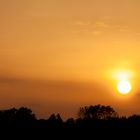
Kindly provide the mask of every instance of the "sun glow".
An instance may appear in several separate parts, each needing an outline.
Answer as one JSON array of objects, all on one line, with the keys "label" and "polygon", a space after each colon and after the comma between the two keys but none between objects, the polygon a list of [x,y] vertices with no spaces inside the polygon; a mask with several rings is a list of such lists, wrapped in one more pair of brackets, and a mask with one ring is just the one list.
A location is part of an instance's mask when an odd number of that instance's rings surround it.
[{"label": "sun glow", "polygon": [[124,70],[120,71],[122,70],[114,72],[113,77],[118,81],[127,81],[133,78],[134,77],[134,73],[132,71]]},{"label": "sun glow", "polygon": [[120,94],[125,95],[129,93],[131,91],[132,87],[129,81],[120,81],[118,84],[117,88],[120,93]]},{"label": "sun glow", "polygon": [[112,77],[112,82],[114,87],[117,91],[117,96],[119,92],[119,95],[131,95],[129,94],[133,92],[134,94],[134,89],[133,91],[135,84],[135,75],[136,75],[135,71],[127,69],[115,69],[117,70],[112,70],[112,75],[111,73]]}]

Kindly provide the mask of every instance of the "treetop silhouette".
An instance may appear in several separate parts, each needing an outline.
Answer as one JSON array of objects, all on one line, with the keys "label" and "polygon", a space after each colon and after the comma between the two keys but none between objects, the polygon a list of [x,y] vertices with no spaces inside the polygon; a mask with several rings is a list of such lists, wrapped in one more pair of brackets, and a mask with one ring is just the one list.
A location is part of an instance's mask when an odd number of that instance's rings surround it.
[{"label": "treetop silhouette", "polygon": [[91,106],[93,105],[89,106],[81,107],[78,113],[79,117],[83,119],[100,119],[105,120],[113,118],[117,118],[119,116],[117,112],[111,107],[109,106],[99,105]]}]

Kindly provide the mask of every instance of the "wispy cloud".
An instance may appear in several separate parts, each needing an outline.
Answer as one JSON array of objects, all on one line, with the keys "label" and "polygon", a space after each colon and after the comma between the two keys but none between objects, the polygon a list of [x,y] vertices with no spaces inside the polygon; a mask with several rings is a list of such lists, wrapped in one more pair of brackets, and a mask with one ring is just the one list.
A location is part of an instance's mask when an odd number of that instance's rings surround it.
[{"label": "wispy cloud", "polygon": [[77,34],[79,30],[79,33],[83,33],[81,32],[85,33],[85,31],[91,33],[91,34],[96,36],[99,35],[100,35],[104,33],[114,32],[115,33],[126,33],[128,34],[132,32],[132,29],[130,28],[126,25],[115,23],[111,22],[109,19],[105,19],[103,20],[87,21],[88,20],[83,21],[85,20],[77,21],[75,23],[76,29],[77,31],[78,29]]},{"label": "wispy cloud", "polygon": [[75,24],[76,28],[74,29],[78,32],[76,33],[86,33],[96,36],[101,35],[104,31],[104,30],[108,28],[110,26],[108,24],[102,21],[93,21],[95,22],[91,21],[76,21]]},{"label": "wispy cloud", "polygon": [[93,22],[93,27],[96,28],[109,28],[107,27],[111,26],[106,23],[102,21],[98,21],[94,23]]},{"label": "wispy cloud", "polygon": [[96,36],[101,34],[102,32],[98,30],[95,30],[91,33]]},{"label": "wispy cloud", "polygon": [[81,26],[85,26],[93,24],[89,21],[76,21],[75,24]]}]

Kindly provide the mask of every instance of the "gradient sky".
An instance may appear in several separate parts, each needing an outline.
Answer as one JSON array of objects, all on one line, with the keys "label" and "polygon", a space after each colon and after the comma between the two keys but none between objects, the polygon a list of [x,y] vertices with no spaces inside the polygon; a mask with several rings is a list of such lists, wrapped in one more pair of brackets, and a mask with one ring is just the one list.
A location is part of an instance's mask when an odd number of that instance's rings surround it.
[{"label": "gradient sky", "polygon": [[[64,118],[65,117],[76,116],[77,111],[80,106],[92,104],[108,104],[112,106],[121,114],[125,115],[135,113],[140,113],[140,108],[139,110],[140,90],[139,88],[140,80],[139,72],[140,68],[140,12],[140,1],[136,0],[0,0],[0,107],[5,108],[22,105],[31,107],[36,114],[40,117],[45,117],[54,112],[60,112]],[[122,97],[118,95],[116,88],[117,78],[114,76],[121,72],[129,74],[130,81],[134,86],[130,97]]]}]

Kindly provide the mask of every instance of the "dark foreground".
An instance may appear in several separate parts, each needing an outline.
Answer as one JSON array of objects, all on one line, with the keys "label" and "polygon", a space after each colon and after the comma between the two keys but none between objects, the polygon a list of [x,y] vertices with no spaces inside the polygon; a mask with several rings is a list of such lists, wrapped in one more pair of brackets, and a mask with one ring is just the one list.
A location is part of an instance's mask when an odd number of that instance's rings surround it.
[{"label": "dark foreground", "polygon": [[55,115],[56,114],[52,114],[48,119],[37,120],[35,116],[30,109],[24,108],[16,109],[12,109],[3,111],[0,111],[0,139],[4,140],[7,139],[16,139],[20,140],[22,139],[27,140],[36,139],[40,140],[65,139],[65,140],[70,139],[72,140],[77,139],[77,140],[82,139],[88,140],[107,139],[140,139],[140,116],[136,115],[133,115],[127,118],[125,117],[115,117],[99,118],[98,119],[99,115],[95,117],[95,112],[91,112],[94,113],[94,117],[90,115],[89,116],[89,117],[86,116],[80,117],[76,119],[70,118],[66,121],[62,120],[59,114]]}]

